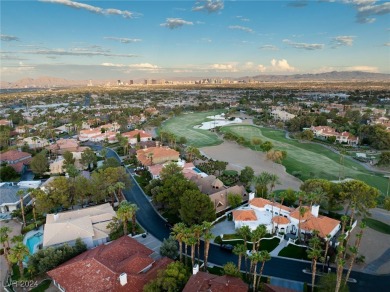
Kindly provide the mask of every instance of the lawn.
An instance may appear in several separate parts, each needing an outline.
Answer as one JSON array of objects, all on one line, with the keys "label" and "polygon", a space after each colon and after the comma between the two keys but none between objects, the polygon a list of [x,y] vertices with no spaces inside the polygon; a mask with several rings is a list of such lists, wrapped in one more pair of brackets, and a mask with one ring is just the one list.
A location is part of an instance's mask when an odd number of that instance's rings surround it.
[{"label": "lawn", "polygon": [[[270,252],[276,248],[279,244],[281,239],[275,238],[271,239],[262,239],[260,242],[260,249],[258,250],[266,250]],[[243,239],[239,239],[233,240],[231,239],[238,238],[238,235],[234,234],[232,235],[228,235],[224,234],[224,240],[222,240],[222,243],[230,244],[234,246],[238,245],[239,244],[243,244]],[[250,251],[252,249],[252,245],[251,243],[247,243],[247,247]],[[215,242],[220,244],[220,238],[218,235],[219,239],[216,238]],[[225,240],[230,239],[227,241]]]},{"label": "lawn", "polygon": [[297,246],[291,244],[281,250],[278,255],[279,256],[291,258],[306,260],[310,260],[307,257],[306,248]]},{"label": "lawn", "polygon": [[187,140],[187,145],[191,145],[197,147],[201,147],[217,145],[223,142],[220,140],[216,134],[208,130],[194,129],[194,126],[201,125],[201,123],[207,121],[211,121],[206,117],[221,113],[223,111],[219,110],[219,111],[198,112],[192,113],[186,113],[172,118],[164,122],[159,129],[160,130],[166,131],[174,134],[178,137],[185,137]]},{"label": "lawn", "polygon": [[286,138],[284,131],[265,128],[249,125],[233,125],[231,126],[225,126],[221,128],[221,132],[231,132],[245,138],[247,142],[247,146],[255,150],[254,146],[250,144],[253,137],[257,137],[263,141],[271,141],[275,149],[287,151],[287,158],[283,160],[283,164],[286,168],[287,172],[303,180],[311,178],[321,178],[331,180],[338,180],[341,169],[345,178],[352,178],[364,181],[368,184],[377,188],[383,193],[386,193],[387,183],[387,178],[367,170],[360,164],[350,159],[345,158],[344,167],[339,163],[340,157],[339,155],[321,145],[312,143],[302,143],[296,140]]},{"label": "lawn", "polygon": [[379,232],[390,235],[390,226],[387,224],[377,220],[370,218],[366,218],[362,220],[366,223],[367,226]]}]

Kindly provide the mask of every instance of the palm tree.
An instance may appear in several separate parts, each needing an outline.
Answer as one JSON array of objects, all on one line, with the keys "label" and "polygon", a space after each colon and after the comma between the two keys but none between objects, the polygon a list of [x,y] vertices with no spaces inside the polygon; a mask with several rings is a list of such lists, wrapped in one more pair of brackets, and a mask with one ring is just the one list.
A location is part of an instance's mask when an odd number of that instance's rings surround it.
[{"label": "palm tree", "polygon": [[136,233],[136,213],[139,209],[137,205],[135,204],[130,204],[130,212],[132,223],[132,235],[135,235]]},{"label": "palm tree", "polygon": [[198,149],[197,148],[192,146],[188,146],[186,150],[187,154],[187,157],[189,162],[193,161],[194,158],[198,156],[199,156],[200,153]]},{"label": "palm tree", "polygon": [[356,238],[355,245],[349,247],[352,254],[351,259],[350,257],[350,262],[345,281],[344,285],[347,285],[347,282],[349,278],[353,265],[358,253],[361,241],[366,225],[363,221],[360,224],[360,231],[356,236]]},{"label": "palm tree", "polygon": [[21,211],[23,223],[23,226],[26,226],[25,216],[24,209],[24,201],[23,201],[25,194],[26,196],[26,191],[25,189],[21,189],[17,191],[17,194],[20,198]]},{"label": "palm tree", "polygon": [[233,253],[238,256],[238,263],[237,265],[239,270],[241,270],[241,266],[242,256],[246,254],[246,250],[247,250],[244,244],[239,244],[235,246],[233,250]]},{"label": "palm tree", "polygon": [[319,231],[314,230],[313,233],[313,237],[310,239],[309,244],[309,249],[307,250],[308,256],[308,258],[312,260],[312,291],[314,291],[315,278],[316,274],[316,267],[318,259],[321,257],[321,251],[322,253],[321,246],[321,242],[318,236]]},{"label": "palm tree", "polygon": [[204,268],[206,272],[207,270],[208,256],[210,244],[210,242],[214,237],[214,236],[211,232],[211,230],[213,226],[211,222],[204,221],[202,225],[203,227],[204,248]]},{"label": "palm tree", "polygon": [[192,228],[191,227],[188,233],[187,243],[191,246],[191,262],[193,268],[195,264],[195,246],[197,243],[197,239],[194,232]]},{"label": "palm tree", "polygon": [[298,231],[298,238],[300,242],[301,240],[301,218],[304,218],[305,213],[309,210],[305,207],[300,206],[298,210],[299,214]]},{"label": "palm tree", "polygon": [[190,244],[189,239],[191,230],[187,227],[183,230],[183,235],[184,251],[185,256],[184,261],[185,265],[187,265],[188,246]]},{"label": "palm tree", "polygon": [[[282,192],[278,194],[278,196],[280,200],[279,216],[280,214],[281,216],[281,211],[284,200],[287,196],[286,192]],[[277,226],[278,232],[279,230],[279,221],[278,219]]]},{"label": "palm tree", "polygon": [[13,263],[17,263],[19,267],[21,277],[23,280],[24,275],[24,271],[23,262],[24,258],[30,254],[29,251],[29,250],[26,245],[19,241],[10,249],[8,256],[9,260]]},{"label": "palm tree", "polygon": [[9,239],[9,235],[12,231],[12,229],[7,226],[4,226],[0,228],[0,243],[2,244],[4,252],[4,255],[10,270],[11,270],[11,263],[8,257],[10,245]]},{"label": "palm tree", "polygon": [[253,246],[252,251],[258,251],[260,247],[261,238],[264,237],[267,232],[266,226],[262,224],[263,225],[258,225],[255,230],[252,231],[252,238]]},{"label": "palm tree", "polygon": [[270,184],[270,193],[272,193],[273,189],[276,185],[276,184],[280,184],[280,182],[279,177],[275,174],[269,174],[269,180],[268,184]]},{"label": "palm tree", "polygon": [[154,153],[153,152],[149,152],[147,155],[147,158],[150,159],[150,164],[153,165],[153,159]]},{"label": "palm tree", "polygon": [[329,247],[330,239],[331,239],[331,235],[329,234],[327,234],[326,237],[325,242],[326,240],[325,247],[324,257],[323,266],[323,272],[324,270],[325,263],[327,260],[327,255]]},{"label": "palm tree", "polygon": [[251,261],[251,266],[253,266],[253,291],[256,291],[256,287],[257,269],[257,263],[262,260],[262,258],[260,252],[255,252],[250,255],[249,258]]},{"label": "palm tree", "polygon": [[344,238],[345,240],[345,235],[343,232],[339,237],[338,253],[337,252],[336,261],[337,266],[336,275],[336,283],[335,292],[339,292],[341,285],[342,278],[343,268],[345,264],[345,259],[343,258],[343,254],[345,247],[343,246]]},{"label": "palm tree", "polygon": [[264,194],[264,190],[266,191],[268,183],[269,185],[270,180],[270,176],[271,174],[267,172],[263,172],[259,175],[254,177],[253,180],[254,183],[256,187],[261,187],[261,197],[265,198],[266,194]]},{"label": "palm tree", "polygon": [[183,242],[184,230],[186,227],[184,223],[180,222],[175,224],[172,229],[172,233],[171,233],[178,242],[179,244],[179,250],[180,262],[182,262],[182,246]]},{"label": "palm tree", "polygon": [[[243,238],[244,242],[245,249],[247,250],[247,242],[251,235],[251,231],[249,227],[250,226],[245,225],[243,226],[237,230],[237,234]],[[245,260],[245,264],[246,276],[248,272],[247,261],[247,255],[246,253],[244,254]]]},{"label": "palm tree", "polygon": [[260,253],[260,262],[262,262],[262,263],[259,275],[257,287],[258,287],[261,281],[261,278],[262,276],[265,263],[267,261],[271,260],[271,256],[267,250],[261,250]]},{"label": "palm tree", "polygon": [[125,198],[123,194],[122,190],[125,189],[125,184],[122,182],[118,182],[116,183],[115,183],[114,187],[118,190],[118,194],[119,194],[123,197],[121,198],[125,200]]},{"label": "palm tree", "polygon": [[109,185],[107,189],[108,193],[111,194],[111,203],[112,207],[114,207],[115,199],[115,193],[116,187],[112,185]]},{"label": "palm tree", "polygon": [[126,201],[122,201],[119,205],[118,209],[116,212],[117,218],[123,223],[123,227],[124,235],[128,235],[128,222],[132,217],[132,212],[131,205],[130,203]]},{"label": "palm tree", "polygon": [[100,155],[104,158],[105,162],[107,158],[106,157],[108,152],[106,148],[102,148],[100,151]]},{"label": "palm tree", "polygon": [[200,240],[202,233],[203,229],[202,225],[197,224],[192,226],[192,230],[197,241],[197,248],[198,264],[200,260]]},{"label": "palm tree", "polygon": [[272,234],[274,234],[274,220],[273,222],[274,215],[274,211],[275,199],[277,195],[274,193],[270,193],[269,197],[270,197],[272,202],[271,215],[272,213],[271,217],[272,216],[271,220],[272,224]]}]

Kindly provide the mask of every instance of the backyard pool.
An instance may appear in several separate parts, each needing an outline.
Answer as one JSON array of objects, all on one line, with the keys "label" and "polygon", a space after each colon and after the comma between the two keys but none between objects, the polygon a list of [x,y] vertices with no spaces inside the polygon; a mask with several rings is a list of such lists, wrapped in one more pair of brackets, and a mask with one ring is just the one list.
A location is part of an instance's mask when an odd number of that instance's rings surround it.
[{"label": "backyard pool", "polygon": [[26,240],[26,245],[28,248],[30,252],[30,254],[32,254],[37,250],[39,245],[42,244],[43,240],[43,233],[39,231],[34,234],[31,234]]},{"label": "backyard pool", "polygon": [[202,171],[195,167],[194,166],[193,170],[198,173],[202,173]]}]

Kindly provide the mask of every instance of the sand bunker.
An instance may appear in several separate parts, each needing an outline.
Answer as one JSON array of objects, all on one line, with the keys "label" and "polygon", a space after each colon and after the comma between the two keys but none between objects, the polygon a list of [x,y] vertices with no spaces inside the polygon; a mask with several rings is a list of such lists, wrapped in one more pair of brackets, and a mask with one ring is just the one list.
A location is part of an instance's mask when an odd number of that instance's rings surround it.
[{"label": "sand bunker", "polygon": [[278,175],[281,184],[275,187],[276,190],[290,188],[298,191],[302,181],[295,177],[287,173],[284,166],[280,164],[278,164],[266,159],[266,154],[262,152],[249,149],[234,142],[228,142],[226,141],[220,145],[200,148],[200,151],[206,156],[215,160],[225,161],[229,163],[228,168],[240,171],[246,166],[252,167],[257,175],[264,171]]}]

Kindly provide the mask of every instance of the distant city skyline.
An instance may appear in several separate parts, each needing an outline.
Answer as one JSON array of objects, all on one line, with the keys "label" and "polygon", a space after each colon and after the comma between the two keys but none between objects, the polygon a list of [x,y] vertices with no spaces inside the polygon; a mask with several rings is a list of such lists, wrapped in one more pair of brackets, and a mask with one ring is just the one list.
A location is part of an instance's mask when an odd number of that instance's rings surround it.
[{"label": "distant city skyline", "polygon": [[181,77],[235,77],[267,74],[292,74],[319,73],[333,71],[359,71],[383,73],[390,73],[390,1],[361,0],[228,1],[217,0],[199,1],[149,1],[137,0],[131,1],[32,0],[28,1],[1,1],[1,81],[13,81],[28,77],[51,76],[70,79],[119,79],[123,80],[143,78],[154,79]]}]

